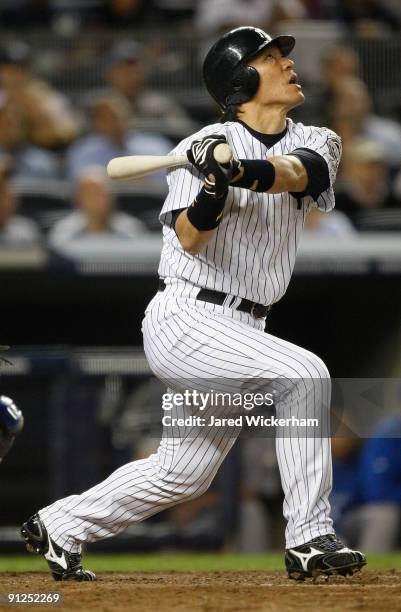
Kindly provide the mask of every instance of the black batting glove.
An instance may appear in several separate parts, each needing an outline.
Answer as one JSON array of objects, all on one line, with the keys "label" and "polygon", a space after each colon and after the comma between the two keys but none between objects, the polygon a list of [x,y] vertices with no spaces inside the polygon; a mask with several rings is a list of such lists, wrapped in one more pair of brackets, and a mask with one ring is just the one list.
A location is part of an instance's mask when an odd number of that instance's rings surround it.
[{"label": "black batting glove", "polygon": [[225,136],[218,134],[213,134],[205,137],[201,140],[193,141],[190,148],[187,152],[188,160],[206,177],[210,174],[218,173],[220,170],[218,162],[214,158],[214,150],[218,144],[228,144]]},{"label": "black batting glove", "polygon": [[229,184],[237,170],[234,165],[235,159],[227,164],[219,164],[214,157],[214,150],[218,144],[228,144],[225,136],[218,134],[213,134],[205,137],[201,140],[194,141],[187,153],[188,160],[206,177],[205,188],[209,194],[217,198],[222,196],[227,192]]}]

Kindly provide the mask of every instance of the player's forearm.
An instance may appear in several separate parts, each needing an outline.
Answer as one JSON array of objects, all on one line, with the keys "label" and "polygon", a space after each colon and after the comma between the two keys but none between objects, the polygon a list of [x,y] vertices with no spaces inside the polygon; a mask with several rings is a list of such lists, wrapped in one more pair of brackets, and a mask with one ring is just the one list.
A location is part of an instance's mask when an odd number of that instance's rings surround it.
[{"label": "player's forearm", "polygon": [[296,192],[302,192],[307,188],[308,178],[306,169],[298,157],[289,155],[271,157],[266,160],[239,160],[240,166],[239,174],[231,181],[231,185],[254,191],[271,193]]},{"label": "player's forearm", "polygon": [[297,157],[289,155],[284,155],[282,156],[270,157],[268,161],[272,163],[275,169],[275,179],[273,185],[269,191],[269,193],[295,192],[302,192],[306,189],[308,182],[308,176],[305,168],[302,163]]},{"label": "player's forearm", "polygon": [[183,210],[177,218],[175,225],[175,230],[179,240],[184,250],[192,255],[198,254],[202,248],[206,246],[213,236],[215,232],[215,229],[207,230],[200,230],[194,227],[188,218],[186,210]]},{"label": "player's forearm", "polygon": [[184,250],[195,256],[212,238],[216,229],[220,223],[223,215],[223,211],[228,191],[228,181],[220,181],[214,180],[214,176],[210,174],[205,180],[205,184],[188,208],[180,214],[176,220],[175,229],[177,235]]}]

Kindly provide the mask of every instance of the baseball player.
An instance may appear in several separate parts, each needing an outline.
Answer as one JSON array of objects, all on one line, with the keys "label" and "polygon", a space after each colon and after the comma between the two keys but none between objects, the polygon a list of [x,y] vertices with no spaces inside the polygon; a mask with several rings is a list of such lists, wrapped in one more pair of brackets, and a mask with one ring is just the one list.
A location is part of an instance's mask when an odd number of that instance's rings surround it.
[{"label": "baseball player", "polygon": [[[273,38],[258,28],[240,27],[220,37],[205,58],[203,73],[207,89],[223,111],[221,122],[206,127],[180,143],[172,153],[187,153],[193,164],[170,171],[168,178],[169,192],[159,217],[163,226],[163,246],[159,269],[159,290],[148,306],[143,323],[144,346],[149,364],[156,376],[166,383],[176,399],[182,389],[218,388],[275,382],[276,390],[286,381],[274,404],[278,414],[313,414],[327,419],[330,397],[330,375],[321,359],[307,350],[264,332],[268,311],[284,294],[291,277],[305,217],[313,205],[328,213],[334,206],[333,186],[341,154],[340,138],[328,129],[302,125],[287,118],[287,113],[305,100],[290,54],[296,42],[292,35]],[[189,423],[174,429],[165,424],[160,447],[151,457],[124,465],[99,484],[80,495],[72,495],[42,509],[22,526],[22,535],[30,549],[46,557],[55,580],[94,580],[94,574],[81,566],[81,545],[118,534],[126,527],[175,504],[194,498],[206,491],[241,429],[222,419],[219,428],[207,421],[201,432]],[[367,562],[362,553],[348,549],[335,535],[330,515],[331,455],[329,435],[276,435],[276,449],[285,499],[283,509],[287,522],[285,561],[289,578],[302,579],[320,574],[352,574]],[[234,154],[231,162],[222,166],[215,161],[213,151],[219,143],[229,143]],[[171,418],[187,417],[195,408],[175,399],[170,412]],[[229,410],[219,408],[218,415],[228,416]],[[203,414],[218,409],[207,406]]]}]

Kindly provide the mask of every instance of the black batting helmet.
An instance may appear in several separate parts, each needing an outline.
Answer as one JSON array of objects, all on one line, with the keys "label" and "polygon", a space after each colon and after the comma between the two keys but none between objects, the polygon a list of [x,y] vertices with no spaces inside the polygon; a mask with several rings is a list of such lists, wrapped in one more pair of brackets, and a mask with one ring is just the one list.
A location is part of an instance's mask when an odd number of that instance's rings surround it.
[{"label": "black batting helmet", "polygon": [[261,29],[248,26],[244,26],[235,29],[223,35],[210,49],[204,61],[203,68],[203,77],[208,91],[222,109],[226,110],[227,106],[240,104],[251,99],[257,91],[259,84],[259,75],[256,69],[247,65],[247,61],[256,55],[267,46],[277,45],[285,57],[289,54],[295,45],[295,38],[290,35],[281,35],[273,38]]}]

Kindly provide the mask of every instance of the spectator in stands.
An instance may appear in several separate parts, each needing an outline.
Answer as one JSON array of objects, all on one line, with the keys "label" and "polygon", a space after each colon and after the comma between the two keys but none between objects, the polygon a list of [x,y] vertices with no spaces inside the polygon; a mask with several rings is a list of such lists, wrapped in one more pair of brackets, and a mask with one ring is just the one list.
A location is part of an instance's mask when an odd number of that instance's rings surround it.
[{"label": "spectator in stands", "polygon": [[77,135],[79,131],[79,122],[78,118],[65,97],[53,89],[46,83],[34,77],[31,71],[31,52],[25,43],[19,42],[14,43],[0,50],[0,89],[7,97],[8,102],[13,109],[18,112],[23,122],[27,140],[34,145],[51,149],[57,149],[71,142]]},{"label": "spectator in stands", "polygon": [[0,159],[0,246],[6,246],[23,247],[32,246],[40,242],[41,238],[39,230],[36,224],[31,220],[16,213],[18,202],[16,197],[11,190],[9,182],[10,167],[8,159],[4,157]]},{"label": "spectator in stands", "polygon": [[159,132],[180,138],[196,130],[196,126],[177,101],[170,98],[164,93],[149,90],[145,88],[145,67],[149,65],[149,60],[146,56],[145,49],[134,40],[118,42],[110,51],[105,59],[105,79],[113,94],[121,96],[130,105],[131,115],[131,126],[142,129]]},{"label": "spectator in stands", "polygon": [[184,22],[188,27],[188,20],[193,20],[194,14],[199,0],[152,0],[153,8],[153,13],[158,21],[165,23],[167,21],[176,26],[177,23]]},{"label": "spectator in stands", "polygon": [[82,172],[85,167],[97,165],[105,168],[107,164],[113,157],[138,154],[161,155],[167,154],[172,148],[172,143],[163,136],[143,131],[128,129],[130,113],[129,105],[122,97],[110,96],[98,98],[92,106],[92,131],[87,135],[71,145],[66,156],[66,173],[68,177],[75,180]]},{"label": "spectator in stands", "polygon": [[[344,434],[334,435],[331,443],[332,447],[333,467],[333,488],[330,498],[330,502],[332,510],[332,517],[337,530],[345,539],[349,545],[359,545],[358,537],[360,532],[354,529],[360,518],[359,511],[361,503],[361,497],[359,476],[360,466],[360,443],[356,436],[349,430]],[[341,423],[340,427],[345,427]]]},{"label": "spectator in stands", "polygon": [[318,89],[315,93],[312,102],[316,107],[316,112],[318,116],[318,125],[327,125],[333,122],[334,117],[331,111],[334,96],[337,91],[341,89],[342,84],[346,78],[358,78],[360,71],[360,63],[359,56],[353,48],[345,44],[330,46],[327,51],[323,54],[321,63],[322,73]]},{"label": "spectator in stands", "polygon": [[245,24],[263,28],[270,31],[276,22],[288,19],[301,19],[307,16],[307,12],[301,0],[247,0],[245,3],[244,0],[198,0],[197,6],[196,25],[199,30],[204,33],[209,34],[219,33]]},{"label": "spectator in stands", "polygon": [[118,26],[133,26],[137,27],[139,22],[149,8],[149,2],[145,2],[145,0],[108,0],[104,5],[102,9],[103,18],[107,25]]},{"label": "spectator in stands", "polygon": [[14,178],[46,178],[53,179],[58,177],[60,173],[60,167],[59,160],[56,154],[41,147],[38,147],[29,143],[25,139],[23,122],[18,110],[11,107],[7,100],[6,96],[0,96],[0,155],[9,155],[12,159],[12,173]]},{"label": "spectator in stands", "polygon": [[320,237],[324,238],[329,237],[339,238],[351,236],[355,233],[355,229],[352,223],[344,213],[338,210],[332,210],[329,214],[323,213],[313,206],[306,216],[304,230],[302,236],[302,240],[306,240],[311,237]]},{"label": "spectator in stands", "polygon": [[360,66],[359,57],[355,50],[345,44],[331,46],[322,57],[322,85],[320,90],[321,98],[321,105],[323,113],[326,113],[324,118],[327,119],[327,110],[335,94],[341,87],[342,82],[347,78],[358,78],[360,71]]},{"label": "spectator in stands", "polygon": [[116,204],[107,182],[107,178],[103,167],[86,168],[78,179],[75,199],[76,211],[72,212],[56,224],[50,232],[48,237],[50,245],[56,249],[67,247],[82,246],[83,242],[87,244],[90,243],[101,251],[105,240],[109,238],[118,238],[122,240],[130,240],[139,236],[144,230],[143,224],[135,218],[124,213],[116,211]]},{"label": "spectator in stands", "polygon": [[362,452],[360,467],[361,494],[363,503],[363,530],[359,545],[364,546],[364,550],[375,553],[383,553],[400,548],[401,506],[401,415],[396,415],[383,420],[376,428],[366,442]]},{"label": "spectator in stands", "polygon": [[372,113],[372,102],[365,83],[360,79],[353,77],[346,77],[338,79],[336,88],[333,94],[333,99],[327,104],[330,109],[331,119],[330,123],[334,130],[342,137],[345,148],[349,141],[359,138],[369,139],[381,147],[386,162],[394,167],[399,167],[401,156],[401,126],[394,120],[378,116]]},{"label": "spectator in stands", "polygon": [[343,44],[338,46],[330,47],[324,56],[322,64],[323,70],[323,86],[331,96],[341,88],[341,84],[344,78],[358,77],[360,70],[360,64],[359,57],[355,50]]},{"label": "spectator in stands", "polygon": [[349,144],[344,151],[342,164],[341,179],[336,190],[336,207],[346,213],[358,226],[359,213],[367,209],[375,209],[396,206],[397,202],[391,193],[388,172],[383,153],[379,146],[373,142],[365,140],[359,140]]},{"label": "spectator in stands", "polygon": [[391,5],[383,0],[336,0],[334,6],[335,11],[340,21],[350,28],[358,35],[372,38],[376,38],[384,36],[389,32],[399,30],[401,22],[396,11],[392,10]]}]

